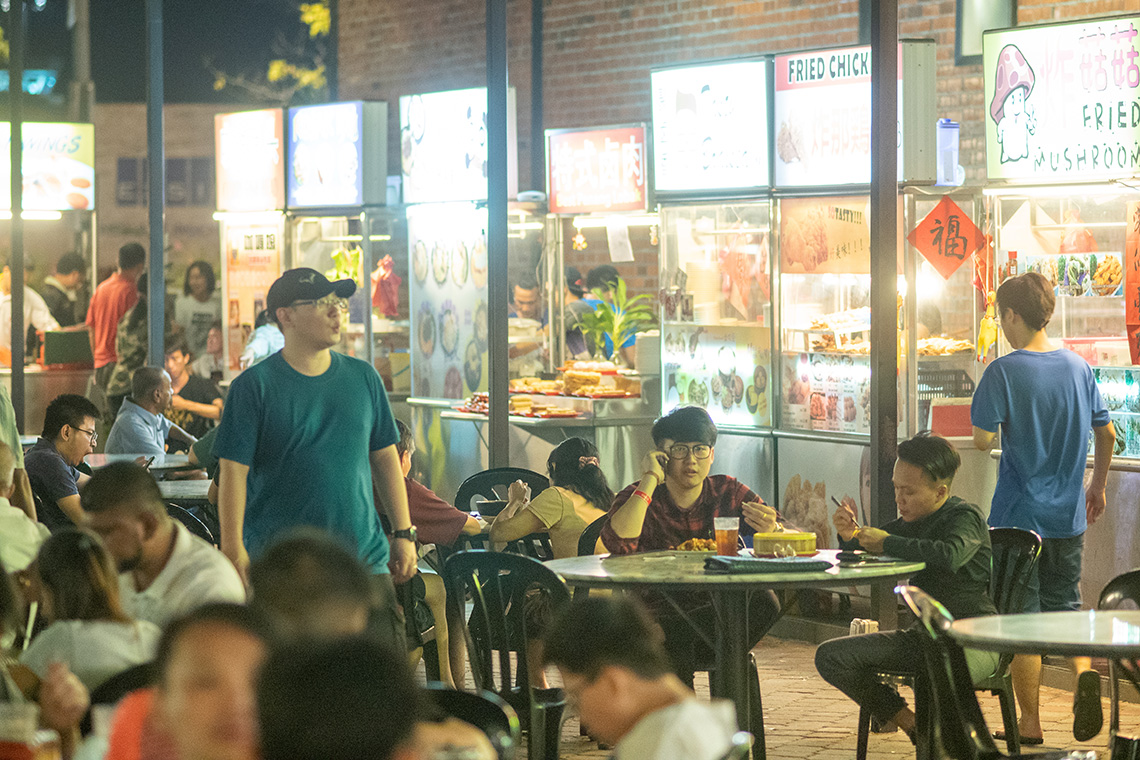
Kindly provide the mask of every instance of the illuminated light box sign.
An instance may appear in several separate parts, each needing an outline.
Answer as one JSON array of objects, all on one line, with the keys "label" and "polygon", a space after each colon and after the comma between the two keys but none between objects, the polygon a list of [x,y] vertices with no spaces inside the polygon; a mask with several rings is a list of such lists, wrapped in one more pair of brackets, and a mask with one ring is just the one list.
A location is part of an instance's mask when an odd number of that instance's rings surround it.
[{"label": "illuminated light box sign", "polygon": [[283,209],[285,204],[285,179],[284,160],[283,113],[280,108],[236,113],[220,114],[215,117],[215,149],[217,197],[217,208],[221,211],[250,211]]},{"label": "illuminated light box sign", "polygon": [[[405,96],[400,97],[400,139],[403,197],[405,203],[418,203],[486,200],[488,159],[487,140],[487,91],[485,87]],[[508,195],[513,199],[518,189],[516,104],[515,89],[509,87],[507,107]]]},{"label": "illuminated light box sign", "polygon": [[752,60],[663,69],[651,72],[653,168],[654,192],[662,194],[701,191],[735,191],[763,188],[769,184],[767,89],[769,64],[767,60]]},{"label": "illuminated light box sign", "polygon": [[584,130],[547,130],[548,192],[550,212],[556,214],[580,214],[599,212],[645,211],[648,207],[647,182],[646,130],[644,124],[640,125]]},{"label": "illuminated light box sign", "polygon": [[[774,125],[775,133],[774,185],[778,187],[815,187],[870,184],[871,178],[871,128],[872,124],[871,49],[866,46],[776,56],[774,66]],[[899,181],[919,183],[935,181],[935,43],[930,40],[900,41],[898,71],[898,109],[897,132]]]},{"label": "illuminated light box sign", "polygon": [[[93,124],[23,122],[22,127],[23,149],[23,209],[60,211],[73,210],[94,210],[95,193],[94,150],[94,128]],[[11,133],[10,122],[0,122],[0,142],[3,146],[3,153],[0,157],[0,208],[11,209],[10,175],[11,171],[10,155]]]},{"label": "illuminated light box sign", "polygon": [[[58,72],[54,70],[29,69],[24,71],[23,78],[23,92],[32,95],[51,95],[58,80]],[[0,70],[0,92],[8,92],[10,84],[10,76],[8,70]]]},{"label": "illuminated light box sign", "polygon": [[386,199],[387,129],[387,103],[354,101],[289,108],[289,127],[287,157],[287,197],[289,208],[348,207],[383,204]]},{"label": "illuminated light box sign", "polygon": [[1005,31],[986,32],[983,41],[987,175],[990,180],[1112,179],[1140,175],[1140,16],[1133,16]]}]

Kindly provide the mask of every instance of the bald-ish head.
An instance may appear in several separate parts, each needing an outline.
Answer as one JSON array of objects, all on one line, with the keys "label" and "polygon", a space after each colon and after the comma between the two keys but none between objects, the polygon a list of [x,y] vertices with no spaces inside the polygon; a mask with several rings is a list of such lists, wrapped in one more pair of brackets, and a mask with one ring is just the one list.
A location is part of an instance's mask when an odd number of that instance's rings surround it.
[{"label": "bald-ish head", "polygon": [[173,395],[170,375],[163,369],[151,367],[142,367],[134,371],[131,381],[132,389],[132,400],[138,405],[156,414],[161,414],[169,408]]},{"label": "bald-ish head", "polygon": [[16,462],[15,456],[12,450],[7,444],[0,442],[0,496],[10,496],[12,490],[13,484],[14,473]]},{"label": "bald-ish head", "polygon": [[161,493],[153,477],[142,467],[132,462],[118,462],[96,471],[81,491],[81,505],[85,514],[87,527],[101,536],[121,572],[134,570],[147,552],[165,552],[170,547],[163,537],[168,537],[171,524]]}]

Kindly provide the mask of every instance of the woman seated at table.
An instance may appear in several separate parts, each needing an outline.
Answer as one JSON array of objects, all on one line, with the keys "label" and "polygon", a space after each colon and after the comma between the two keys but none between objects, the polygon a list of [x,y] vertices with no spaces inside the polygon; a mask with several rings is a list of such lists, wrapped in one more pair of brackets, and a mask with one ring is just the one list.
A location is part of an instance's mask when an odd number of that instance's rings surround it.
[{"label": "woman seated at table", "polygon": [[528,488],[521,480],[511,484],[508,493],[508,504],[492,523],[490,535],[493,542],[502,543],[518,540],[532,533],[549,532],[553,554],[556,559],[577,556],[578,541],[585,528],[597,519],[604,516],[613,498],[613,493],[600,466],[596,447],[586,439],[575,437],[562,442],[548,457],[547,466],[551,485],[531,501]]},{"label": "woman seated at table", "polygon": [[53,534],[42,546],[34,564],[42,608],[50,624],[31,641],[19,660],[39,679],[45,679],[51,662],[66,662],[86,688],[93,691],[109,678],[133,666],[151,661],[161,631],[154,623],[134,620],[125,613],[120,603],[118,575],[110,555],[97,535],[85,530],[66,529]]}]

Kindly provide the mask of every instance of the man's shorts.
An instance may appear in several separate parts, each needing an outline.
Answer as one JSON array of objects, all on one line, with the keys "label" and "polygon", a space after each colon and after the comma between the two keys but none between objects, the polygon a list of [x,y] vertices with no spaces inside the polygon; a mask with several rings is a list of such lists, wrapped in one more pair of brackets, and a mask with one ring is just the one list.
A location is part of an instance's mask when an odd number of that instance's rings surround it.
[{"label": "man's shorts", "polygon": [[1084,533],[1068,538],[1042,538],[1042,548],[1039,560],[1027,584],[1023,607],[1024,613],[1039,612],[1081,610],[1080,580],[1082,564]]}]

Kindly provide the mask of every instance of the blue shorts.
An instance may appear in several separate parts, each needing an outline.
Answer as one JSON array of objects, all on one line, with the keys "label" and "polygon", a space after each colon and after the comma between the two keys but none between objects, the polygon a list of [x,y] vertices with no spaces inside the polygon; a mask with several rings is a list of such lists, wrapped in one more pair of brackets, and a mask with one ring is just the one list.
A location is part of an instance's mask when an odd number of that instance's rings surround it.
[{"label": "blue shorts", "polygon": [[1081,610],[1080,580],[1082,564],[1084,533],[1068,538],[1042,538],[1042,548],[1039,560],[1027,583],[1023,606],[1023,612],[1038,612]]}]

